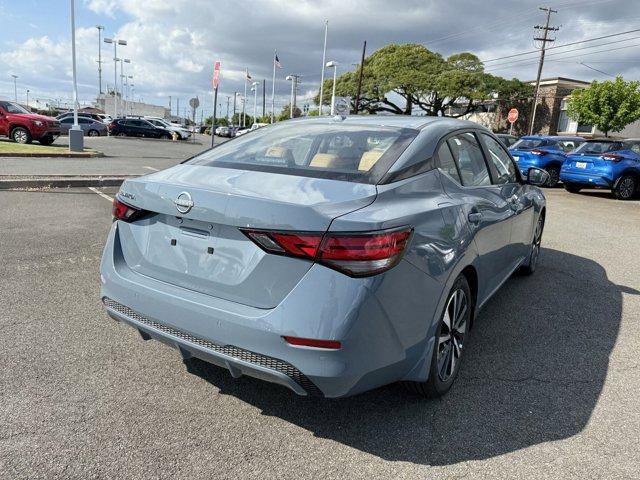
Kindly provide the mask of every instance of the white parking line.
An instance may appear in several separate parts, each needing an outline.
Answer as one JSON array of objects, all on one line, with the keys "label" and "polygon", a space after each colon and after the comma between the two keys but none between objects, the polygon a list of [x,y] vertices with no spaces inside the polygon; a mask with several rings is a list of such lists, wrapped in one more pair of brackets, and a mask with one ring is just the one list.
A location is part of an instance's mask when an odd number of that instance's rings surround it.
[{"label": "white parking line", "polygon": [[87,188],[101,197],[105,199],[110,202],[113,202],[114,199],[97,189],[93,187],[87,187]]},{"label": "white parking line", "polygon": [[153,167],[147,166],[142,167],[153,171],[161,171],[158,169]]}]

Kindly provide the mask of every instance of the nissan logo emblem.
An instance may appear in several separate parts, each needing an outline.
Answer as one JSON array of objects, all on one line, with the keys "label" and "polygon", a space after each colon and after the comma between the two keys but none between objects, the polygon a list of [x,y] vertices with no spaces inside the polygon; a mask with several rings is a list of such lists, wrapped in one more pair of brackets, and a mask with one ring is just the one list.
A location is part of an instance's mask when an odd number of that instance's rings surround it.
[{"label": "nissan logo emblem", "polygon": [[194,205],[191,195],[187,192],[181,192],[174,201],[174,203],[179,213],[186,214],[191,210]]}]

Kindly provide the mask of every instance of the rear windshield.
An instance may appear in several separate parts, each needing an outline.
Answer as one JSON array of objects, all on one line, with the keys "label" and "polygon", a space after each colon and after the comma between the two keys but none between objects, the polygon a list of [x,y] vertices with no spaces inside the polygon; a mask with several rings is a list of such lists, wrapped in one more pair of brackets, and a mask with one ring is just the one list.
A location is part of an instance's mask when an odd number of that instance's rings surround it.
[{"label": "rear windshield", "polygon": [[377,126],[292,122],[263,127],[224,143],[186,162],[190,164],[273,172],[287,174],[369,183],[377,183],[418,133],[418,130]]},{"label": "rear windshield", "polygon": [[528,139],[524,138],[519,140],[510,147],[512,149],[528,150],[543,147],[564,151],[562,152],[569,152],[574,150],[583,143],[583,141],[570,139]]},{"label": "rear windshield", "polygon": [[527,150],[537,148],[541,146],[546,145],[546,140],[538,139],[520,139],[511,146],[511,148],[516,149]]},{"label": "rear windshield", "polygon": [[592,154],[598,154],[618,150],[620,149],[621,145],[619,142],[586,142],[577,147],[573,153]]}]

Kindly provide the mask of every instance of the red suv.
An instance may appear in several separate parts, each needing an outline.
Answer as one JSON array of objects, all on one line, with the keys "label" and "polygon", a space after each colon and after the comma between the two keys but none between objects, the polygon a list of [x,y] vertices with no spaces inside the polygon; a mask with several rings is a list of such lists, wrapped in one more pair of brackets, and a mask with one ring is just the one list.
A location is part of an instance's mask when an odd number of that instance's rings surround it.
[{"label": "red suv", "polygon": [[60,122],[54,118],[31,113],[17,103],[5,101],[0,101],[0,136],[7,136],[16,142],[21,144],[30,143],[33,139],[44,145],[51,145],[60,134]]}]

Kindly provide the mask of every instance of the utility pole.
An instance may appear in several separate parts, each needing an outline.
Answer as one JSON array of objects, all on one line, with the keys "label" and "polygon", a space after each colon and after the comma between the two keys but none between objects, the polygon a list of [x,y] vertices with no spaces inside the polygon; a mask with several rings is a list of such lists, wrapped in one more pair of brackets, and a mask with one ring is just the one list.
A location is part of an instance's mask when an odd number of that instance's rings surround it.
[{"label": "utility pole", "polygon": [[541,76],[545,56],[545,52],[547,44],[555,41],[555,39],[550,39],[548,35],[550,31],[558,31],[560,27],[549,27],[551,13],[557,13],[557,10],[554,10],[548,7],[539,7],[539,9],[546,12],[546,21],[544,26],[538,25],[534,27],[537,31],[542,29],[543,33],[542,37],[534,37],[534,40],[542,42],[541,47],[541,51],[537,74],[534,95],[532,112],[529,130],[529,135],[533,134],[535,118],[536,114]]},{"label": "utility pole", "polygon": [[227,95],[226,98],[227,98],[226,115],[227,123],[231,123],[229,121],[229,108],[230,100],[231,96]]},{"label": "utility pole", "polygon": [[355,103],[355,114],[357,115],[359,110],[359,106],[360,100],[363,77],[363,70],[366,51],[366,41],[365,39],[363,46],[361,61],[360,65],[360,69],[358,81],[356,98]]},{"label": "utility pole", "polygon": [[286,79],[292,82],[291,85],[290,111],[290,118],[294,118],[294,111],[296,106],[297,94],[297,90],[298,80],[300,75],[293,74],[287,76]]},{"label": "utility pole", "polygon": [[169,117],[171,117],[172,113],[172,98],[173,97],[169,96]]}]

